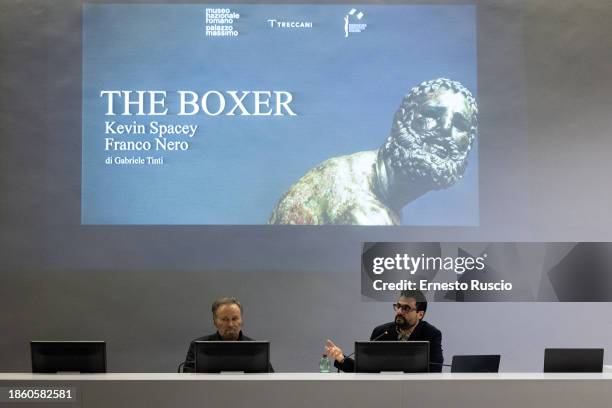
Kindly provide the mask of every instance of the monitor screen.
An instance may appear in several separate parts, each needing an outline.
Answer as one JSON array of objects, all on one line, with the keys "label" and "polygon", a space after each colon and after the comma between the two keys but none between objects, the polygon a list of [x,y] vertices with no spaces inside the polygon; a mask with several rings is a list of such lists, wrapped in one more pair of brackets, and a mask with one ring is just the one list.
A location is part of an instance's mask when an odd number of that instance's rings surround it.
[{"label": "monitor screen", "polygon": [[106,343],[103,341],[30,341],[31,349],[32,373],[48,373],[69,372],[92,373],[106,373]]},{"label": "monitor screen", "polygon": [[196,356],[195,361],[196,373],[242,372],[247,373],[265,373],[269,372],[269,358],[270,354],[269,349],[270,345],[268,341],[196,341]]},{"label": "monitor screen", "polygon": [[429,341],[395,341],[389,342],[385,341],[383,342],[355,342],[355,360],[356,372],[368,373],[387,372],[424,373],[429,371]]},{"label": "monitor screen", "polygon": [[500,355],[454,355],[452,361],[451,368],[451,372],[463,373],[478,372],[490,372],[495,373],[499,371]]},{"label": "monitor screen", "polygon": [[550,348],[545,350],[544,365],[544,372],[603,372],[603,364],[604,348],[586,348],[582,349],[574,348]]}]

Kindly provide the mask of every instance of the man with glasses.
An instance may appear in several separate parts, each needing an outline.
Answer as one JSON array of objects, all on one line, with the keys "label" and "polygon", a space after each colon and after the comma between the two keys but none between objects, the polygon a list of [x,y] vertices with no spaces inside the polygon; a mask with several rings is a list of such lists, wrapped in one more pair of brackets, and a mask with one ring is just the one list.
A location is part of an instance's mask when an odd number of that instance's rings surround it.
[{"label": "man with glasses", "polygon": [[[191,342],[184,364],[183,372],[195,372],[195,341],[253,341],[253,339],[244,335],[242,331],[242,306],[238,299],[231,297],[222,297],[215,300],[212,305],[213,323],[217,330],[215,333],[197,338]],[[268,371],[273,372],[271,364]]]},{"label": "man with glasses", "polygon": [[[373,341],[429,341],[430,347],[430,357],[429,372],[442,372],[443,356],[441,341],[441,332],[434,326],[423,320],[427,307],[427,300],[421,291],[403,291],[400,295],[398,302],[392,305],[396,315],[394,321],[375,327],[369,339]],[[335,359],[334,366],[345,372],[353,372],[355,368],[353,359],[346,356],[340,348],[328,339],[325,346],[328,357]]]}]

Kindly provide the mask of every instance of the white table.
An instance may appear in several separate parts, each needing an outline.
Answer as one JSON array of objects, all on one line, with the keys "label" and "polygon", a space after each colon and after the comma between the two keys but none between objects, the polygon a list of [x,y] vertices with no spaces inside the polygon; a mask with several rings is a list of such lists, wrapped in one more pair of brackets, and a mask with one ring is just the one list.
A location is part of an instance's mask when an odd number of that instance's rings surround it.
[{"label": "white table", "polygon": [[[41,408],[48,405],[55,408],[150,407],[284,407],[309,407],[365,407],[369,408],[388,407],[516,408],[541,407],[612,407],[612,373],[588,374],[501,373],[497,374],[343,374],[293,373],[259,374],[221,374],[121,373],[72,375],[65,374],[53,375],[5,373],[0,375],[0,389],[34,387],[38,388],[71,387],[77,395],[74,401],[45,404],[40,402],[10,402],[10,406],[25,408],[30,406]],[[7,405],[0,402],[0,408]]]}]

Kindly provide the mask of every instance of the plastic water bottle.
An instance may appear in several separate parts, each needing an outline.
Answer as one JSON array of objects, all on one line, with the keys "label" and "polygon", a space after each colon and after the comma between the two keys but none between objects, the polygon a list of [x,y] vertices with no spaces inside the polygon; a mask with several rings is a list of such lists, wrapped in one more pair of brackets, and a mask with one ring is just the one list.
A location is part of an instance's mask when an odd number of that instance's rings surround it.
[{"label": "plastic water bottle", "polygon": [[322,373],[329,373],[331,370],[331,363],[326,354],[323,354],[320,360],[319,366],[321,374]]}]

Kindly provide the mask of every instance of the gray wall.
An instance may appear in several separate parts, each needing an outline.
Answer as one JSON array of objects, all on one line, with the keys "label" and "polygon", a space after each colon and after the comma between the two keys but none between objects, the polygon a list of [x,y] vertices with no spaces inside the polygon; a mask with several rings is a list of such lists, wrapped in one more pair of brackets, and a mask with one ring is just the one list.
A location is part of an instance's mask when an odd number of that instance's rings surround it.
[{"label": "gray wall", "polygon": [[[353,340],[367,338],[373,326],[392,318],[390,304],[362,301],[359,288],[360,248],[363,241],[612,241],[612,191],[610,187],[612,140],[612,78],[609,72],[612,62],[612,3],[601,1],[490,1],[479,3],[479,77],[481,186],[481,224],[479,228],[275,227],[80,227],[81,53],[79,1],[30,1],[5,3],[0,10],[0,90],[0,277],[0,371],[29,371],[29,339],[105,339],[108,343],[110,371],[174,371],[191,339],[213,330],[208,304],[221,293],[239,296],[245,305],[245,331],[254,338],[272,340],[272,361],[278,371],[314,371],[326,336],[351,351]],[[502,353],[502,370],[541,371],[544,346],[582,347],[601,346],[612,351],[612,320],[607,303],[528,303],[468,304],[432,303],[426,319],[442,329],[445,354]]]}]

